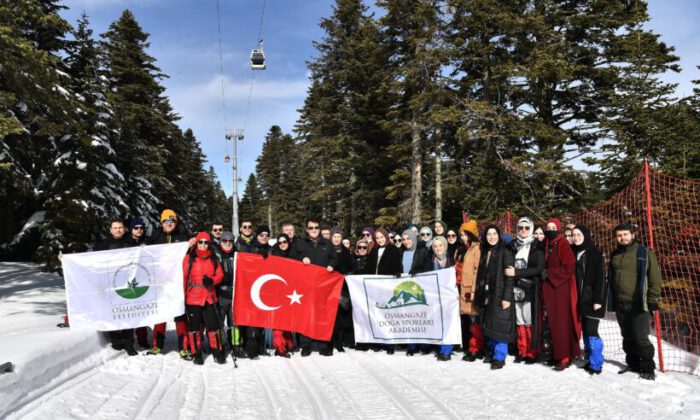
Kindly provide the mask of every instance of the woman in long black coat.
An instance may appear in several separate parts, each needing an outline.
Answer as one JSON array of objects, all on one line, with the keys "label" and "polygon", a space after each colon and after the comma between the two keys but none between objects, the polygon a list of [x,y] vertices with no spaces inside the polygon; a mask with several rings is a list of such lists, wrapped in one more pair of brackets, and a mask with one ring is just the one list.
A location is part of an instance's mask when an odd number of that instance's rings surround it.
[{"label": "woman in long black coat", "polygon": [[594,246],[590,231],[587,226],[577,225],[572,231],[572,247],[576,261],[576,278],[578,297],[578,311],[581,322],[587,363],[585,370],[591,375],[600,373],[604,362],[603,351],[603,342],[598,333],[599,322],[605,315],[608,288],[604,265],[604,259],[600,251]]},{"label": "woman in long black coat", "polygon": [[[333,347],[339,352],[345,352],[343,345],[354,346],[354,337],[351,300],[347,284],[344,280],[339,303],[339,307],[337,313],[332,340]],[[333,246],[333,252],[336,252],[338,257],[338,267],[336,271],[344,275],[352,272],[352,257],[349,250],[342,244],[343,237],[341,229],[333,228],[331,231],[331,242]]]},{"label": "woman in long black coat", "polygon": [[501,369],[504,365],[508,350],[508,344],[516,338],[515,318],[513,290],[513,277],[505,276],[505,268],[513,265],[513,254],[506,249],[502,241],[499,227],[490,224],[485,231],[481,243],[481,256],[477,278],[477,287],[475,299],[483,314],[483,333],[489,340],[489,346],[492,350],[492,355],[484,361],[491,361],[491,369]]}]

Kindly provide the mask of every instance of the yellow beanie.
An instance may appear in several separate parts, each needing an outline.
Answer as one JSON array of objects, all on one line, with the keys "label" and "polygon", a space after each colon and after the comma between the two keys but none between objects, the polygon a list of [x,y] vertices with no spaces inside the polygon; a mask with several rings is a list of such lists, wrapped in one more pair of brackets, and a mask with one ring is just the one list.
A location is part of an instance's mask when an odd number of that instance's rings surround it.
[{"label": "yellow beanie", "polygon": [[171,219],[177,221],[177,216],[175,212],[173,210],[169,209],[165,209],[161,214],[160,221],[162,222]]},{"label": "yellow beanie", "polygon": [[469,232],[473,234],[474,236],[478,237],[478,226],[477,221],[472,219],[467,222],[463,223],[460,227],[460,232]]}]

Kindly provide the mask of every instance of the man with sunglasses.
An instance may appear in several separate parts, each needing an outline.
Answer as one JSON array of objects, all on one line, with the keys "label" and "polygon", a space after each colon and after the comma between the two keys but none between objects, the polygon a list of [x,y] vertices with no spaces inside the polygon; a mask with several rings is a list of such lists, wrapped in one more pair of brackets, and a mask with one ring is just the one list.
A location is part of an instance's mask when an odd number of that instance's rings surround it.
[{"label": "man with sunglasses", "polygon": [[249,219],[243,219],[240,224],[239,229],[240,234],[236,241],[235,246],[237,251],[239,252],[256,253],[256,246],[255,239],[253,236],[253,222]]},{"label": "man with sunglasses", "polygon": [[282,224],[282,230],[289,238],[290,242],[289,246],[290,250],[289,253],[289,257],[298,261],[302,261],[309,256],[309,250],[307,246],[305,241],[301,240],[296,236],[296,232],[295,227],[292,223],[287,222]]},{"label": "man with sunglasses", "polygon": [[[337,253],[335,252],[331,243],[323,238],[320,233],[321,226],[318,220],[312,218],[306,221],[307,238],[305,240],[308,250],[308,257],[303,258],[302,262],[307,265],[311,264],[324,267],[330,272],[337,270],[338,260]],[[311,346],[312,340],[305,336],[299,334],[300,339],[301,355],[304,357],[311,355]],[[332,356],[333,352],[333,348],[330,342],[319,341],[319,354],[326,356]]]},{"label": "man with sunglasses", "polygon": [[[161,229],[157,230],[147,241],[148,244],[162,244],[183,242],[188,241],[191,248],[195,245],[196,239],[193,237],[188,240],[188,236],[179,231],[177,214],[172,209],[165,209],[160,215]],[[174,319],[176,326],[176,331],[178,338],[178,345],[180,356],[184,359],[188,359],[192,356],[189,351],[187,339],[188,335],[187,319],[186,314],[182,314]],[[163,354],[165,340],[166,323],[161,323],[153,326],[153,332],[152,347],[146,354],[153,355]]]},{"label": "man with sunglasses", "polygon": [[210,245],[214,251],[220,246],[222,236],[224,231],[224,227],[222,223],[216,222],[212,224],[210,233],[211,241]]}]

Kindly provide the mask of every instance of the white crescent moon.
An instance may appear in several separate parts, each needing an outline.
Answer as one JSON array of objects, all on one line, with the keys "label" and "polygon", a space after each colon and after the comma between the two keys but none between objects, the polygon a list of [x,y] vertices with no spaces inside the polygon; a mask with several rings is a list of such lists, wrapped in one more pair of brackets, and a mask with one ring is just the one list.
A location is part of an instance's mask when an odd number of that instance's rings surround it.
[{"label": "white crescent moon", "polygon": [[255,306],[262,310],[268,311],[272,311],[280,308],[281,306],[272,307],[265,304],[262,300],[260,296],[260,292],[265,283],[272,280],[277,280],[283,282],[286,286],[287,284],[286,280],[274,274],[268,274],[261,276],[255,280],[251,288],[250,295],[251,299]]}]

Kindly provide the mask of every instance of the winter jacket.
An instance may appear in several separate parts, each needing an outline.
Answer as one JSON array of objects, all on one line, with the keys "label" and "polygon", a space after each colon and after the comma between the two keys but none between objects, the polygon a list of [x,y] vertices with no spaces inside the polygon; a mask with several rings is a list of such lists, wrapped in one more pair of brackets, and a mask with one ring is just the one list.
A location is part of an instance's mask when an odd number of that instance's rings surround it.
[{"label": "winter jacket", "polygon": [[477,271],[479,266],[481,255],[480,244],[474,241],[467,250],[461,262],[461,271],[457,271],[457,275],[460,280],[460,313],[470,315],[478,315],[479,311],[473,300],[474,298],[477,286]]},{"label": "winter jacket", "polygon": [[290,238],[291,241],[289,251],[291,258],[296,260],[301,261],[305,258],[309,257],[310,249],[305,241],[297,238]]},{"label": "winter jacket", "polygon": [[127,239],[126,240],[126,235],[119,239],[115,239],[110,235],[98,244],[95,246],[94,250],[97,251],[110,250],[117,249],[126,248],[131,246]]},{"label": "winter jacket", "polygon": [[416,246],[415,253],[414,251],[413,258],[411,268],[409,274],[413,275],[433,270],[432,269],[432,260],[431,255],[429,251],[425,246],[421,247]]},{"label": "winter jacket", "polygon": [[[648,303],[659,304],[662,279],[656,255],[637,241],[626,247],[619,247],[613,252],[610,263],[609,278],[615,302],[634,302],[641,310],[648,311]],[[640,267],[644,259],[643,254],[646,254],[646,267]]]},{"label": "winter jacket", "polygon": [[[584,251],[580,258],[577,258],[576,267],[576,277],[578,296],[578,308],[580,317],[603,318],[605,315],[608,289],[603,257],[599,250],[593,246]],[[592,309],[594,304],[598,304],[602,306],[597,310]]]},{"label": "winter jacket", "polygon": [[[394,275],[402,274],[402,266],[401,251],[397,248],[389,244],[383,248],[385,249],[380,260],[379,257],[379,247],[374,248],[370,253],[367,259],[367,264],[363,273],[362,274]],[[377,265],[378,258],[380,263]]]},{"label": "winter jacket", "polygon": [[[527,262],[526,268],[515,268],[515,276],[514,285],[525,292],[525,296],[524,301],[529,302],[536,300],[540,296],[535,296],[539,291],[545,267],[544,251],[541,242],[535,239],[531,242]],[[508,245],[508,246],[513,255],[514,262],[518,251],[515,240]]]},{"label": "winter jacket", "polygon": [[341,246],[340,251],[334,247],[334,251],[337,255],[338,262],[337,271],[342,274],[347,274],[353,271],[353,267],[352,256],[347,248]]},{"label": "winter jacket", "polygon": [[[475,301],[482,314],[484,335],[494,340],[510,342],[516,338],[516,329],[515,308],[513,296],[514,277],[505,276],[505,267],[515,264],[512,253],[502,247],[498,247],[489,252],[481,252],[479,267],[477,274],[477,285]],[[512,302],[508,309],[502,309],[502,301]]]},{"label": "winter jacket", "polygon": [[309,252],[308,257],[311,261],[312,264],[324,267],[330,266],[337,270],[338,262],[338,256],[334,249],[333,245],[322,237],[319,236],[316,242],[309,238],[305,239],[305,242]]},{"label": "winter jacket", "polygon": [[[224,273],[216,257],[213,253],[208,258],[203,259],[190,251],[185,257],[183,261],[183,276],[185,292],[185,304],[190,305],[204,306],[207,303],[212,304],[216,303],[217,299],[214,287],[220,284],[224,278]],[[205,275],[213,280],[213,284],[210,288],[203,285],[203,279]],[[190,266],[190,259],[194,259]]]},{"label": "winter jacket", "polygon": [[352,257],[352,274],[366,274],[366,268],[368,260],[368,256],[366,255],[362,256],[354,255]]},{"label": "winter jacket", "polygon": [[257,243],[254,238],[250,237],[249,241],[246,241],[244,236],[240,235],[236,240],[234,244],[234,248],[235,248],[237,252],[257,253],[256,248]]},{"label": "winter jacket", "polygon": [[233,298],[233,282],[234,270],[235,248],[228,254],[219,248],[216,248],[216,255],[219,260],[223,274],[223,279],[218,288],[220,296],[230,300]]},{"label": "winter jacket", "polygon": [[165,234],[162,229],[155,232],[152,236],[148,238],[147,242],[149,245],[158,244],[176,243],[181,242],[186,242],[189,238],[184,234],[178,231],[177,229],[169,234]]}]

